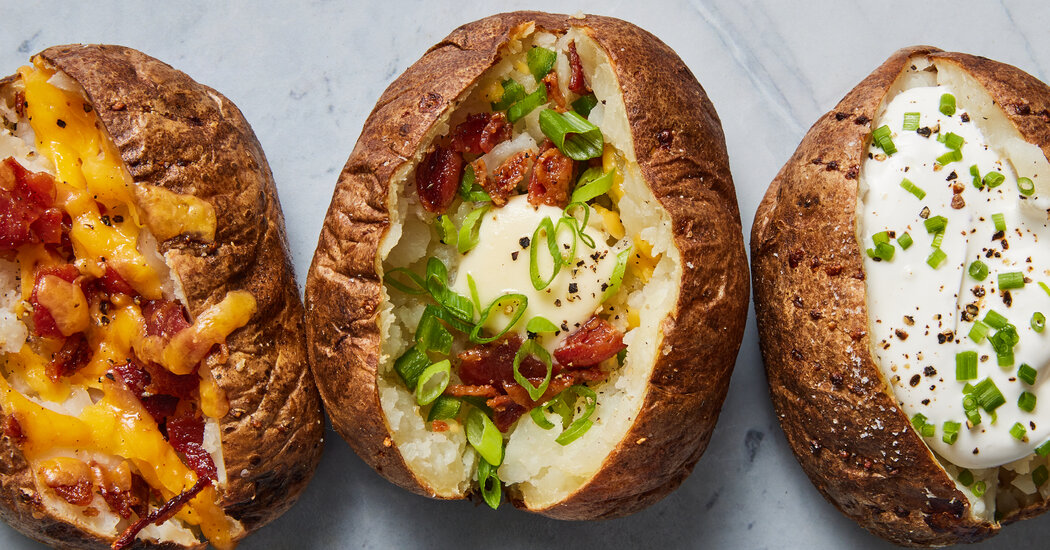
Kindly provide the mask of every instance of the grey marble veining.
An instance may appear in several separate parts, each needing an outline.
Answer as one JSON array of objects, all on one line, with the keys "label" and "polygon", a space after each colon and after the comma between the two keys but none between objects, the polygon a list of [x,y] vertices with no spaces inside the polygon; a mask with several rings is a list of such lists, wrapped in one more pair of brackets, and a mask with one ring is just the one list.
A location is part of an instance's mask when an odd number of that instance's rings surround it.
[{"label": "grey marble veining", "polygon": [[[344,2],[333,0],[274,2],[35,2],[0,0],[0,73],[7,74],[49,45],[77,42],[117,43],[135,47],[167,62],[225,94],[240,107],[261,140],[280,190],[297,276],[303,282],[335,180],[381,90],[430,46],[458,25],[495,12],[522,9],[600,13],[630,20],[660,37],[680,54],[706,89],[722,118],[747,240],[754,212],[765,188],[795,148],[807,128],[898,47],[921,43],[982,55],[1018,66],[1045,81],[1050,77],[1050,5],[1042,1],[873,2],[681,1],[460,1]],[[818,495],[791,454],[769,403],[752,314],[738,359],[729,395],[709,449],[682,488],[653,507],[628,518],[597,523],[562,523],[504,508],[496,513],[464,502],[438,502],[411,495],[374,474],[331,430],[319,472],[295,508],[242,544],[245,549],[437,547],[683,547],[733,549],[854,548],[860,550],[891,548],[849,521]],[[999,537],[973,548],[1041,548],[1050,537],[1050,516],[1007,527]],[[0,548],[25,549],[39,546],[0,524]]]}]

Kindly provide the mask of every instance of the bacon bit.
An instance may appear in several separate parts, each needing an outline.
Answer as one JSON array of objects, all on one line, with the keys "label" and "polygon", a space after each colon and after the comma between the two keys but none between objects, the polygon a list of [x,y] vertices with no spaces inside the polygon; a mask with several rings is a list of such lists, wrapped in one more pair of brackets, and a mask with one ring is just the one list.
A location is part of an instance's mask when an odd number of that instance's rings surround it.
[{"label": "bacon bit", "polygon": [[575,93],[583,95],[590,91],[585,82],[582,64],[576,48],[575,41],[571,40],[568,45],[568,50],[567,54],[570,65],[571,73],[568,89]]},{"label": "bacon bit", "polygon": [[182,330],[189,327],[190,323],[187,319],[182,305],[177,301],[162,299],[160,300],[148,300],[142,303],[142,312],[145,319],[148,336],[159,336],[166,341]]},{"label": "bacon bit", "polygon": [[134,297],[138,294],[124,279],[117,270],[107,264],[105,268],[105,272],[101,280],[102,285],[110,295],[123,294]]},{"label": "bacon bit", "polygon": [[50,380],[57,383],[62,377],[71,375],[88,364],[92,356],[92,349],[83,333],[76,333],[66,339],[61,349],[55,354],[45,368],[45,372]]},{"label": "bacon bit", "polygon": [[463,170],[463,160],[460,152],[437,146],[435,150],[428,154],[416,168],[416,184],[417,192],[425,209],[433,213],[443,213],[455,198]]},{"label": "bacon bit", "polygon": [[81,479],[76,484],[70,485],[60,485],[52,487],[56,494],[71,504],[78,506],[87,506],[93,499],[92,485],[88,479]]},{"label": "bacon bit", "polygon": [[42,337],[60,338],[64,337],[49,309],[40,303],[39,296],[39,291],[41,283],[45,276],[51,275],[70,283],[74,282],[79,275],[79,271],[71,264],[42,268],[37,271],[33,290],[29,301],[33,306],[32,320],[35,334]]},{"label": "bacon bit", "polygon": [[[458,356],[461,362],[458,373],[464,384],[478,386],[487,385],[498,389],[508,384],[516,384],[513,374],[513,359],[522,342],[519,336],[512,335],[488,344],[483,344],[462,352]],[[546,368],[543,363],[530,356],[519,365],[519,372],[527,378],[542,379],[546,373]]]},{"label": "bacon bit", "polygon": [[212,484],[211,479],[199,478],[193,487],[174,497],[145,517],[138,520],[125,529],[117,539],[111,545],[111,550],[121,550],[127,548],[133,544],[138,533],[150,523],[159,526],[172,517],[184,506],[206,487]]},{"label": "bacon bit", "polygon": [[478,155],[490,152],[496,144],[511,138],[512,128],[503,112],[491,113],[482,112],[469,115],[466,120],[455,128],[450,145],[453,151]]},{"label": "bacon bit", "polygon": [[25,95],[23,91],[17,91],[14,96],[14,106],[15,112],[18,117],[25,117],[25,109],[27,105],[25,99]]},{"label": "bacon bit", "polygon": [[476,385],[455,384],[447,386],[444,395],[455,397],[471,397],[494,398],[500,395],[499,391],[495,386],[489,385]]},{"label": "bacon bit", "polygon": [[179,402],[179,398],[174,396],[161,394],[140,397],[143,406],[154,419],[159,424],[163,423],[166,418],[175,414]]},{"label": "bacon bit", "polygon": [[13,413],[4,417],[3,433],[10,439],[17,444],[23,443],[26,439],[26,437],[19,422]]},{"label": "bacon bit", "polygon": [[122,381],[127,388],[136,396],[140,396],[144,394],[151,381],[150,376],[137,362],[129,359],[126,363],[114,366],[111,372]]},{"label": "bacon bit", "polygon": [[546,140],[541,153],[535,164],[528,187],[528,202],[536,207],[542,204],[563,208],[568,204],[569,196],[569,190],[572,180],[574,161],[563,154],[550,141]]},{"label": "bacon bit", "polygon": [[71,504],[78,506],[87,506],[93,499],[91,472],[87,464],[77,459],[68,457],[58,457],[44,461],[38,470],[40,477],[46,486],[54,490],[56,494]]},{"label": "bacon bit", "polygon": [[501,396],[490,400],[486,403],[493,411],[493,421],[497,428],[501,432],[507,432],[516,421],[528,410],[515,402],[507,396]]},{"label": "bacon bit", "polygon": [[568,110],[566,101],[561,92],[558,83],[557,71],[552,71],[543,78],[542,82],[546,87],[548,99],[555,104],[555,111],[564,112]]},{"label": "bacon bit", "polygon": [[141,477],[132,473],[127,462],[123,462],[114,469],[108,469],[93,461],[90,465],[98,491],[112,511],[127,520],[134,513],[140,516],[145,516],[148,510],[149,487]]},{"label": "bacon bit", "polygon": [[54,227],[55,222],[61,223],[61,214],[56,218],[53,212],[44,217],[55,201],[55,185],[53,177],[45,173],[36,173],[28,171],[12,158],[8,157],[0,163],[0,250],[14,250],[26,243],[42,241],[41,235],[33,230],[34,224],[43,219],[36,227],[50,239],[54,239],[55,234]]},{"label": "bacon bit", "polygon": [[432,430],[435,432],[444,432],[449,430],[449,426],[446,422],[439,420],[434,420],[432,423]]},{"label": "bacon bit", "polygon": [[217,469],[212,458],[203,447],[203,439],[205,426],[203,418],[184,416],[183,417],[169,418],[166,423],[169,441],[174,449],[183,455],[187,464],[196,472],[199,477],[213,480],[217,480]]},{"label": "bacon bit", "polygon": [[189,399],[198,385],[197,375],[175,375],[156,365],[143,366],[136,361],[131,360],[126,363],[114,367],[111,371],[136,396],[158,424],[163,423],[164,419],[174,414],[180,397]]},{"label": "bacon bit", "polygon": [[559,348],[555,350],[554,355],[557,360],[569,368],[578,368],[596,365],[614,356],[620,351],[627,347],[623,342],[623,334],[610,323],[594,315],[580,328],[568,336]]},{"label": "bacon bit", "polygon": [[496,171],[492,180],[485,178],[482,183],[482,187],[488,192],[495,206],[500,207],[505,205],[509,196],[513,193],[524,179],[529,167],[530,158],[535,154],[531,151],[521,151],[504,161]]}]

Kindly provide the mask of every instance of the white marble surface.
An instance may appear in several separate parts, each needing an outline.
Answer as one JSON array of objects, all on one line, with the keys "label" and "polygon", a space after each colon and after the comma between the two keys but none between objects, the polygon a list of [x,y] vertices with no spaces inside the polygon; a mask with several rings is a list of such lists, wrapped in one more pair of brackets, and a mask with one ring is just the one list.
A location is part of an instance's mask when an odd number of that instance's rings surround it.
[{"label": "white marble surface", "polygon": [[[747,239],[759,197],[811,123],[898,47],[921,43],[978,54],[1015,65],[1045,80],[1050,79],[1050,4],[1044,1],[869,2],[645,1],[630,0],[505,2],[416,0],[377,2],[306,1],[272,2],[122,2],[111,0],[59,3],[0,0],[0,73],[9,73],[46,46],[74,42],[116,43],[134,47],[170,63],[225,94],[243,110],[262,143],[281,192],[297,276],[303,282],[335,180],[369,111],[384,88],[430,46],[460,24],[495,12],[529,8],[574,12],[579,10],[621,17],[648,29],[677,50],[707,90],[723,121]],[[532,547],[692,547],[737,549],[854,548],[860,550],[892,547],[862,530],[824,501],[801,472],[778,426],[768,398],[752,314],[720,422],[705,456],[679,491],[650,508],[629,518],[596,523],[563,523],[504,508],[497,513],[462,502],[438,502],[411,495],[374,474],[331,430],[318,474],[295,508],[245,542],[241,548]],[[1050,538],[1050,516],[1006,528],[1000,536],[975,548],[1043,547]],[[38,548],[33,542],[0,524],[0,548]]]}]

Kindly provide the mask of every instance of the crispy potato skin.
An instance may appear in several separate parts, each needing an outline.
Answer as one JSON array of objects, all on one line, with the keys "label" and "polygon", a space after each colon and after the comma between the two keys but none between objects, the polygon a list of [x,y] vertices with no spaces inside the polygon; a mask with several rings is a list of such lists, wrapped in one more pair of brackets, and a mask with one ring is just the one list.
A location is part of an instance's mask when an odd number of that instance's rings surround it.
[{"label": "crispy potato skin", "polygon": [[307,283],[307,328],[312,364],[333,425],[363,459],[391,481],[416,493],[433,496],[432,491],[409,470],[392,440],[379,399],[377,378],[380,344],[378,316],[382,298],[377,256],[378,243],[389,227],[386,200],[392,174],[419,151],[429,130],[499,58],[499,47],[508,42],[517,26],[532,22],[541,30],[564,32],[572,26],[581,27],[608,52],[622,89],[640,168],[650,187],[671,216],[676,243],[685,265],[680,297],[673,312],[663,321],[664,347],[652,374],[641,414],[595,476],[562,502],[537,512],[560,519],[593,519],[627,515],[653,503],[677,487],[688,475],[706,447],[725,396],[744,327],[748,298],[747,265],[740,233],[739,215],[719,118],[703,90],[676,54],[654,36],[624,21],[603,17],[576,18],[533,12],[500,14],[457,28],[388,87],[365,124],[364,130],[340,177],[322,231]]},{"label": "crispy potato skin", "polygon": [[[910,56],[922,54],[961,66],[986,87],[1024,137],[1050,155],[1050,88],[1019,69],[983,58],[921,46],[899,50],[854,89],[830,112],[817,121],[770,186],[755,216],[751,244],[753,280],[759,335],[772,398],[789,443],[807,475],[830,502],[874,534],[904,546],[936,546],[977,541],[997,533],[1000,525],[968,519],[968,502],[899,409],[870,351],[863,256],[854,232],[859,170],[865,157],[877,109]],[[1047,508],[1045,503],[1004,518],[1004,523],[1036,514]]]},{"label": "crispy potato skin", "polygon": [[[212,369],[230,402],[230,413],[219,421],[228,482],[221,494],[226,513],[241,522],[249,533],[276,517],[292,505],[313,474],[321,454],[323,429],[320,401],[307,364],[302,307],[290,262],[282,215],[273,179],[258,141],[240,111],[222,95],[156,59],[129,48],[99,45],[72,45],[49,48],[39,55],[81,84],[135,181],[201,197],[214,206],[219,226],[213,244],[177,237],[159,244],[161,253],[166,255],[185,292],[190,313],[195,316],[234,290],[248,290],[258,303],[251,322],[228,337],[229,361]],[[49,545],[73,548],[108,547],[108,543],[49,516],[41,507],[28,466],[15,445],[5,437],[0,442],[0,465],[3,469],[0,516],[24,533]]]}]

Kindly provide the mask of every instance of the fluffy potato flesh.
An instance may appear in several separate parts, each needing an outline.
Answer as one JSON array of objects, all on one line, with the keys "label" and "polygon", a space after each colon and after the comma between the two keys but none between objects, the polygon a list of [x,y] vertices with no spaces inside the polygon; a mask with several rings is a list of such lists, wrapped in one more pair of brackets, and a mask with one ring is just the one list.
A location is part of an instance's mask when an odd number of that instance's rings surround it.
[{"label": "fluffy potato flesh", "polygon": [[[951,60],[920,55],[909,58],[905,70],[888,90],[871,127],[887,126],[903,151],[912,142],[925,147],[934,143],[917,138],[912,132],[925,132],[929,140],[951,138],[951,127],[970,137],[956,148],[962,158],[952,159],[950,143],[936,152],[948,154],[902,169],[887,169],[898,146],[874,144],[861,169],[857,208],[857,237],[862,250],[870,249],[865,268],[872,356],[899,405],[970,503],[970,514],[989,522],[1050,496],[1050,484],[1046,484],[1048,461],[1042,448],[1046,423],[1038,411],[1022,408],[1023,394],[1042,397],[1041,385],[1018,382],[1017,369],[1026,360],[1041,371],[1045,360],[1040,354],[1042,333],[1027,329],[1043,292],[1036,283],[1044,274],[1042,267],[1023,258],[1025,242],[1045,233],[1050,165],[1038,146],[1026,142],[985,88],[971,75]],[[895,98],[904,94],[932,102],[949,92],[959,107],[940,107],[949,120],[938,125],[920,123],[904,129],[901,118],[919,115],[920,108],[889,109]],[[998,325],[983,335],[972,332],[989,311],[998,311],[1016,325],[1027,346],[1018,347],[1018,358],[997,358]],[[1004,403],[967,409],[965,383],[990,389],[989,382],[998,382]],[[1007,272],[1018,272],[1030,281],[1014,288],[1000,277]],[[993,217],[1008,213],[1010,227],[1000,234]],[[964,375],[957,372],[970,354],[976,373]],[[991,275],[979,274],[984,261],[993,267]],[[938,217],[947,219],[947,228],[937,229]],[[889,237],[878,253],[879,241]]]},{"label": "fluffy potato flesh", "polygon": [[[601,128],[606,146],[606,162],[616,162],[623,180],[609,194],[613,206],[602,224],[606,233],[625,235],[634,242],[636,255],[630,264],[622,287],[605,305],[626,312],[616,320],[625,331],[626,354],[622,367],[613,368],[607,380],[590,385],[598,397],[591,428],[578,439],[564,446],[555,441],[564,428],[541,429],[526,413],[505,435],[505,456],[497,474],[529,509],[544,509],[567,498],[594,476],[637,418],[662,339],[660,324],[677,302],[682,269],[679,252],[673,244],[669,217],[642,177],[635,160],[633,141],[619,86],[606,53],[584,33],[574,28],[560,37],[528,27],[506,45],[502,60],[479,77],[445,118],[433,128],[414,159],[419,163],[432,141],[463,120],[466,113],[488,110],[492,87],[509,78],[523,82],[528,92],[537,85],[525,66],[527,52],[536,45],[558,52],[555,68],[561,93],[566,94],[571,68],[565,52],[570,41],[575,44],[587,81],[598,101],[588,119]],[[440,498],[460,498],[477,486],[477,457],[458,422],[451,422],[447,431],[435,431],[426,418],[426,413],[393,369],[393,363],[410,345],[423,308],[417,296],[408,296],[387,285],[380,317],[382,341],[378,384],[382,406],[394,444],[421,485]],[[391,218],[390,228],[381,242],[377,260],[378,273],[404,267],[421,273],[428,257],[437,257],[447,265],[454,279],[459,256],[440,244],[433,217],[425,211],[412,187],[415,162],[391,179],[388,207]],[[540,144],[545,138],[538,124],[539,108],[517,123],[515,133]],[[465,343],[460,337],[452,347],[461,350]],[[584,409],[580,399],[576,411]]]}]

